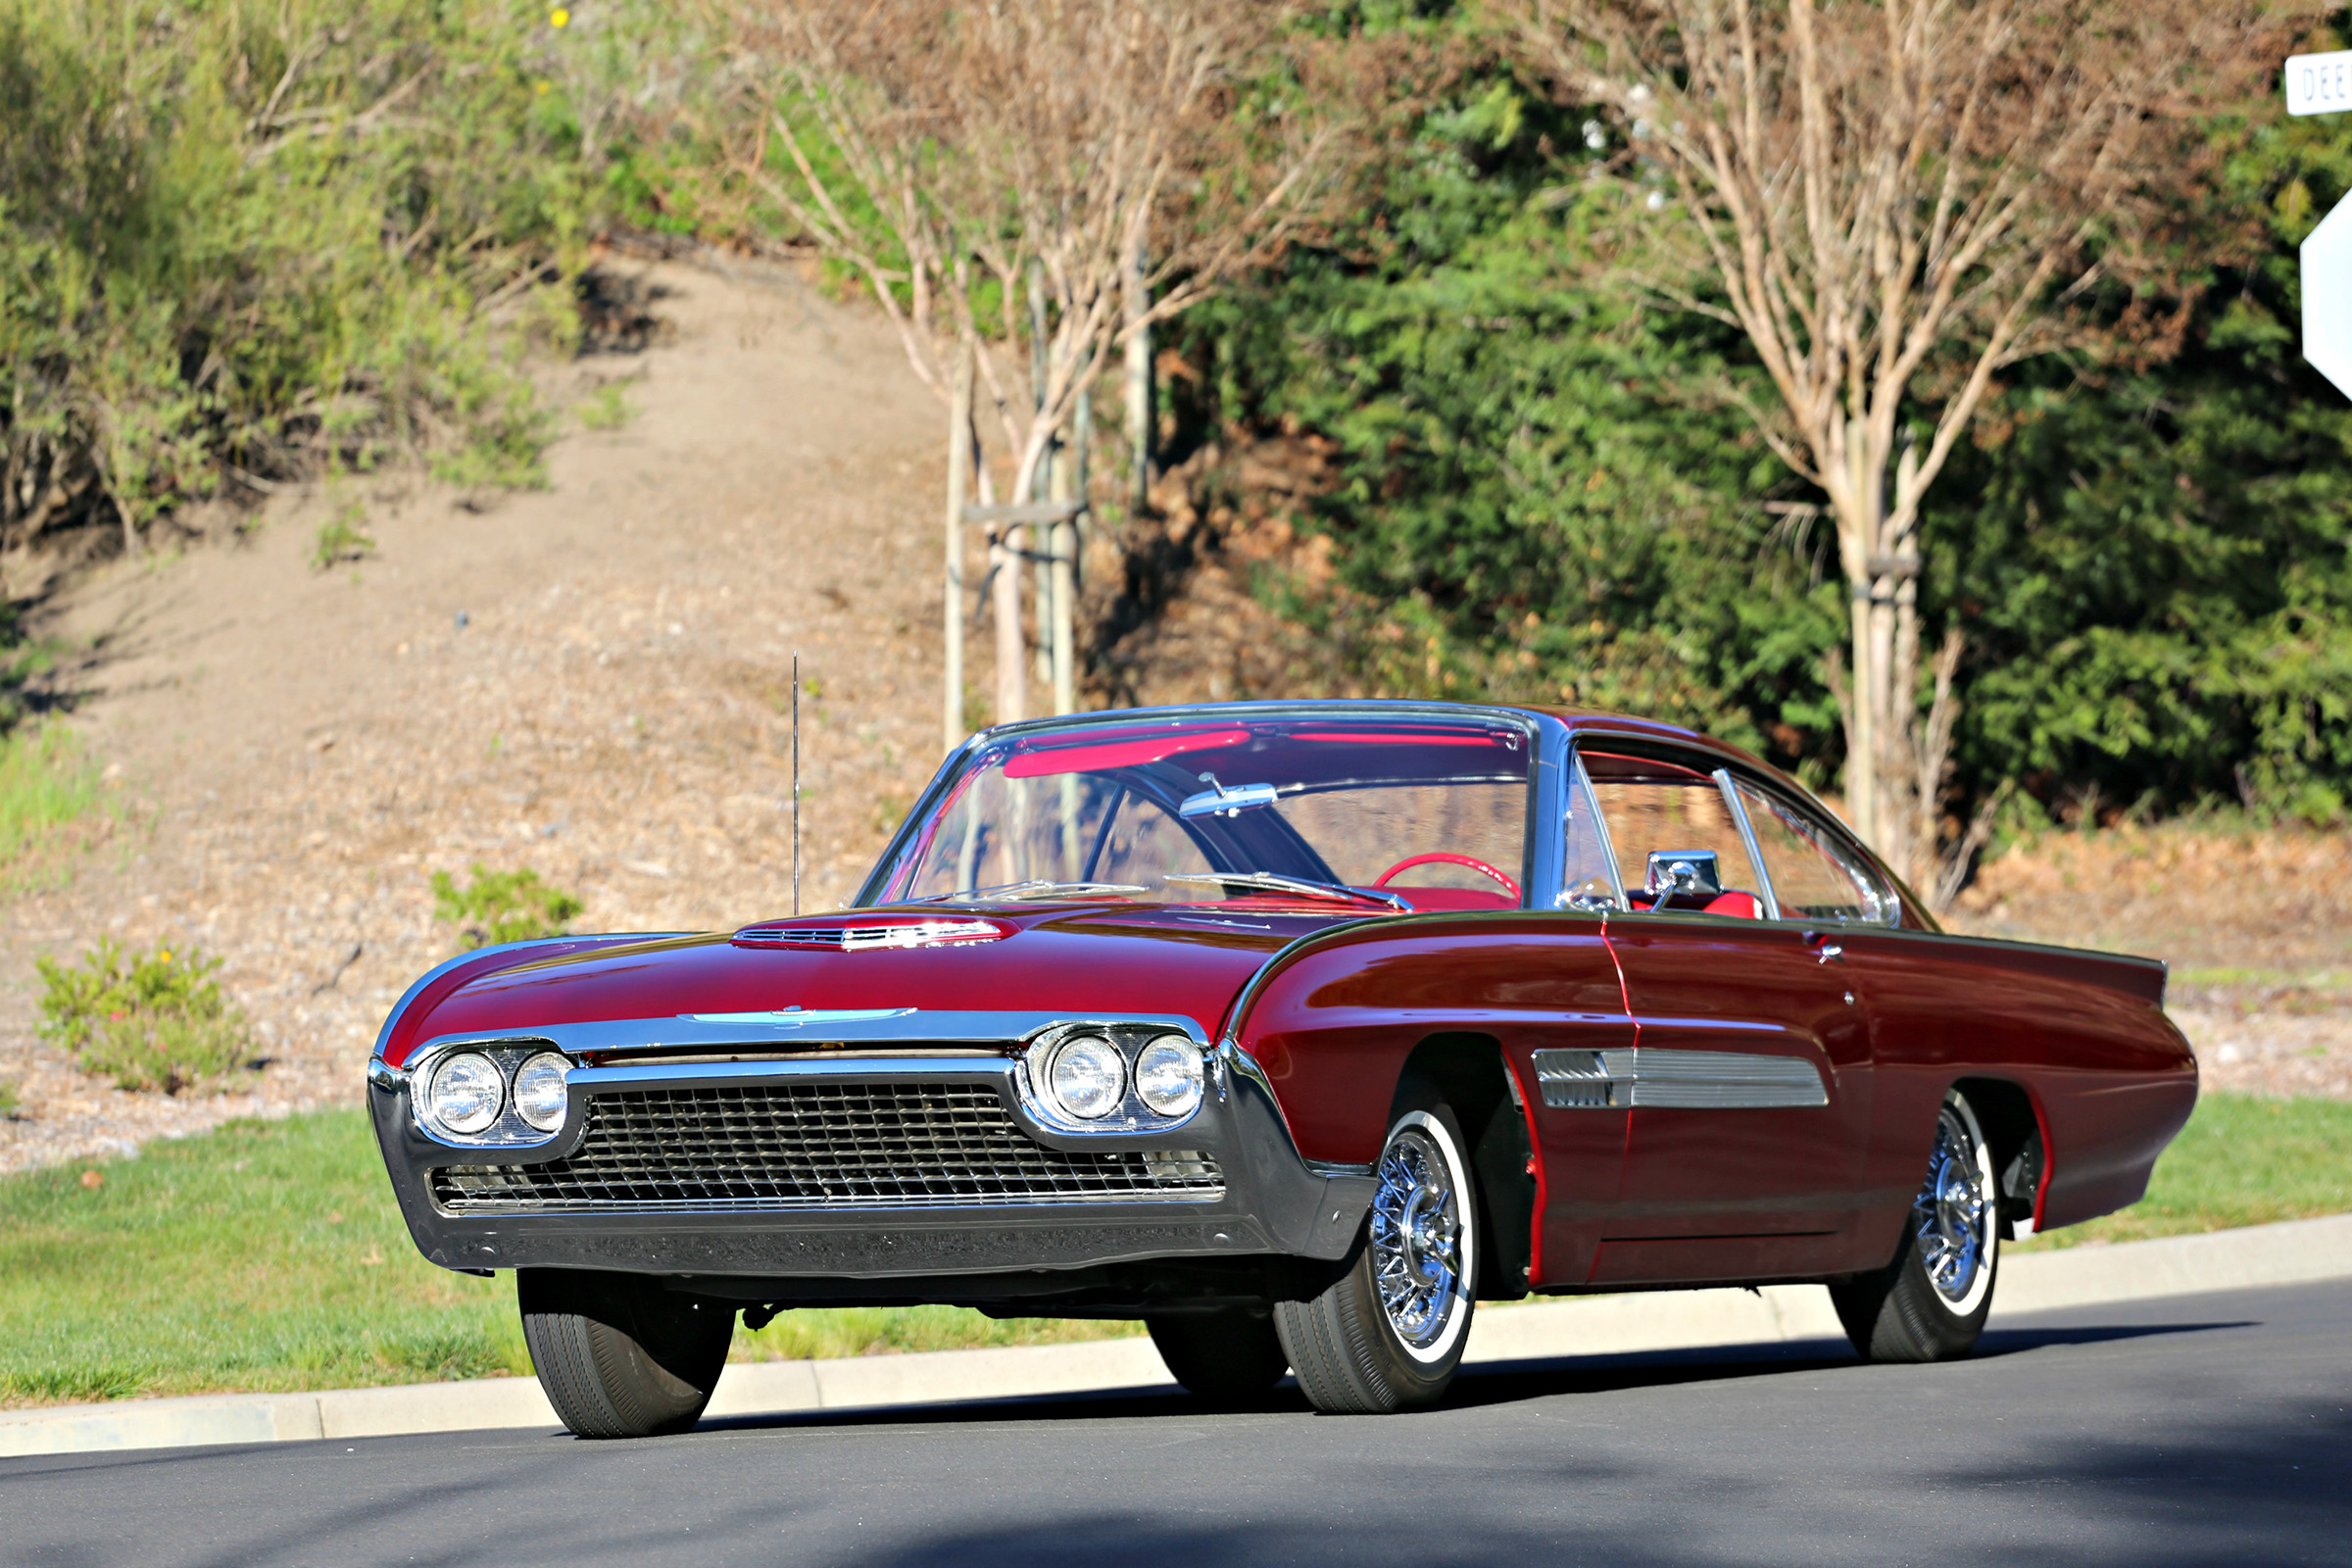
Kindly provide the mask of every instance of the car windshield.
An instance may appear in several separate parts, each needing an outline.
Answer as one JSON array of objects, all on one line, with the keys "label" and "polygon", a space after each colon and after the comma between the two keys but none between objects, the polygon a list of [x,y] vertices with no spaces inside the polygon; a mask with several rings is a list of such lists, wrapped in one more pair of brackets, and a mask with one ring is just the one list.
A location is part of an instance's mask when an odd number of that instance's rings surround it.
[{"label": "car windshield", "polygon": [[973,753],[883,870],[875,902],[960,898],[1106,897],[1190,904],[1272,898],[1429,909],[1517,906],[1526,853],[1530,740],[1506,720],[1254,716],[1068,727],[1011,737]]}]

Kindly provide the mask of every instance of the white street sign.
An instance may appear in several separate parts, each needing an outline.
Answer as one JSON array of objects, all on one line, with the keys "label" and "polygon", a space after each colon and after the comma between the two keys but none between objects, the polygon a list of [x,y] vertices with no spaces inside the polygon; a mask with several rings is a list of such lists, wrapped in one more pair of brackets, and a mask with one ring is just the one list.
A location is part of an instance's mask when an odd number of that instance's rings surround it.
[{"label": "white street sign", "polygon": [[2352,51],[2336,51],[2287,57],[2284,74],[2288,113],[2299,116],[2352,111]]},{"label": "white street sign", "polygon": [[2352,397],[2352,196],[2340,201],[2301,244],[2300,257],[2304,358],[2347,395]]}]

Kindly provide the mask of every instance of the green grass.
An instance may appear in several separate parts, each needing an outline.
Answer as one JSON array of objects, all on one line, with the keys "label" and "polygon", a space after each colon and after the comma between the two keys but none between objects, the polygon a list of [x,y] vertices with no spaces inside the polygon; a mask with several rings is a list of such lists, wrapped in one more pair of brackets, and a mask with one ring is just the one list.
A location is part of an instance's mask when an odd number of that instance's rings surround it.
[{"label": "green grass", "polygon": [[2207,1093],[2180,1136],[2159,1160],[2144,1199],[2129,1209],[2033,1239],[2024,1246],[2037,1250],[2231,1228],[2352,1210],[2352,1102],[2307,1099],[2277,1099]]},{"label": "green grass", "polygon": [[362,1113],[342,1110],[272,1122],[238,1122],[205,1136],[150,1144],[142,1156],[35,1172],[0,1180],[0,1402],[19,1402],[238,1390],[326,1388],[528,1372],[509,1275],[493,1282],[451,1274],[423,1262],[406,1236]]},{"label": "green grass", "polygon": [[62,723],[50,722],[25,727],[0,739],[0,884],[16,888],[46,880],[56,871],[53,850],[67,828],[91,811],[101,801],[100,771],[71,730]]},{"label": "green grass", "polygon": [[[150,1145],[142,1156],[0,1178],[0,1405],[203,1392],[317,1389],[529,1373],[509,1275],[481,1281],[423,1263],[403,1228],[364,1115],[344,1109],[272,1122],[238,1122],[204,1136]],[[2352,1103],[2210,1095],[2157,1169],[2147,1200],[2132,1209],[2025,1244],[2037,1250],[2352,1211]],[[784,1313],[759,1334],[737,1331],[736,1360],[817,1357],[1056,1342],[1139,1333],[1134,1323],[1041,1319],[997,1320],[955,1307],[807,1309]]]},{"label": "green grass", "polygon": [[[421,1260],[402,1224],[364,1113],[343,1109],[271,1122],[236,1122],[207,1135],[151,1144],[140,1157],[75,1165],[0,1179],[0,1405],[228,1391],[292,1391],[530,1373],[509,1273],[488,1281],[450,1273]],[[960,1308],[788,1311],[758,1336],[738,1331],[736,1358],[753,1359],[1039,1343],[1135,1331],[1131,1324],[992,1319]]]}]

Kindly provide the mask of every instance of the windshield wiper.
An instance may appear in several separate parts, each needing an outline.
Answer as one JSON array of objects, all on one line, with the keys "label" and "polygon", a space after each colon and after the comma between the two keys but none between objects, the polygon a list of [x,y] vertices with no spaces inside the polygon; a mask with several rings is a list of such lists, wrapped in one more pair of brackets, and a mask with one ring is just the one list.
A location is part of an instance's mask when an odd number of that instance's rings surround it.
[{"label": "windshield wiper", "polygon": [[1414,907],[1403,897],[1382,890],[1372,890],[1259,871],[1240,872],[1163,873],[1163,883],[1206,883],[1286,892],[1300,896],[1349,902],[1377,903],[1396,909],[1409,911]]},{"label": "windshield wiper", "polygon": [[957,891],[904,901],[907,903],[943,902],[956,900],[1012,902],[1047,896],[1090,897],[1103,895],[1145,893],[1151,890],[1143,885],[1101,882],[1059,882],[1042,879],[1033,879],[989,887]]}]

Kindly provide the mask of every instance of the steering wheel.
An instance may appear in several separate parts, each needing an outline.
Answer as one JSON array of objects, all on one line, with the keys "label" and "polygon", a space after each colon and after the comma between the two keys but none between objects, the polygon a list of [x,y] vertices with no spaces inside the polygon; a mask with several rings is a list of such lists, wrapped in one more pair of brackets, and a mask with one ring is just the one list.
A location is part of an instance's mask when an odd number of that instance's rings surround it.
[{"label": "steering wheel", "polygon": [[1391,879],[1404,870],[1425,864],[1442,863],[1462,866],[1487,876],[1501,886],[1515,900],[1521,896],[1521,889],[1514,879],[1488,863],[1467,856],[1444,852],[1432,852],[1409,857],[1389,867],[1371,886],[1384,889]]}]

